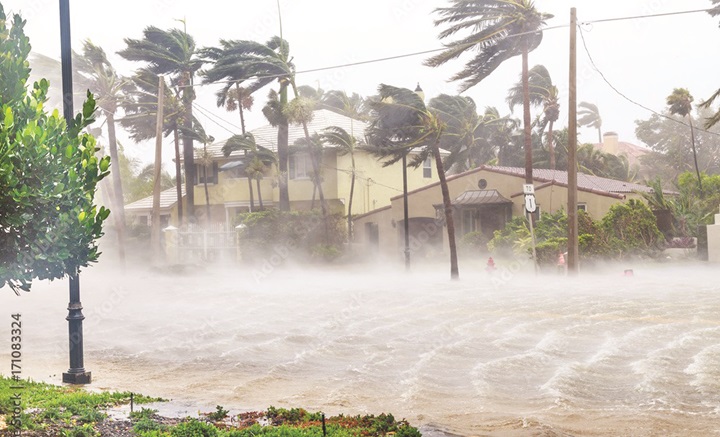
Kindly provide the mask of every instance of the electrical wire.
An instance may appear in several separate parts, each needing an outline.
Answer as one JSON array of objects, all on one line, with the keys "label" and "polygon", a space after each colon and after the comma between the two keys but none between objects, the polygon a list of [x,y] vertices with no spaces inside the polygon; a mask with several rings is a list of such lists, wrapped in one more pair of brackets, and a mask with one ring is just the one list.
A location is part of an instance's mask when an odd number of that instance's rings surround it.
[{"label": "electrical wire", "polygon": [[[614,92],[627,101],[658,116],[690,128],[691,125],[668,115],[656,111],[632,99],[622,92],[609,81],[605,75],[599,68],[595,62],[590,52],[586,42],[582,26],[578,26],[579,34],[580,34],[584,49],[593,68],[600,76],[603,80]],[[699,132],[703,132],[720,137],[720,133],[712,132],[696,126],[692,126],[692,129]],[[675,15],[680,13],[676,13],[674,14],[662,14],[665,15]]]},{"label": "electrical wire", "polygon": [[679,15],[695,13],[706,12],[713,10],[713,8],[705,9],[673,12],[665,13],[652,14],[633,16],[610,18],[606,19],[592,20],[586,21],[579,23],[582,25],[598,23],[631,20],[638,19],[653,18],[658,17]]}]

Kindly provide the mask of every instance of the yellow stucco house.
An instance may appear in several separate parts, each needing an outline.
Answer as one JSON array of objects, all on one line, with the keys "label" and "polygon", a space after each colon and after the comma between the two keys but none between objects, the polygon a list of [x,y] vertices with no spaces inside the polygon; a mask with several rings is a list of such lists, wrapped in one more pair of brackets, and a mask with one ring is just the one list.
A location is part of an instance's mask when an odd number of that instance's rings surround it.
[{"label": "yellow stucco house", "polygon": [[[244,152],[236,151],[226,158],[221,151],[226,139],[207,146],[207,150],[212,162],[208,167],[198,161],[202,147],[196,147],[196,179],[194,187],[195,210],[200,222],[204,221],[206,199],[204,182],[207,177],[211,218],[210,222],[215,228],[222,227],[229,230],[236,225],[237,214],[251,211],[250,194],[247,177],[243,169]],[[391,199],[402,192],[402,166],[398,163],[386,167],[374,156],[365,150],[356,150],[355,155],[356,178],[353,198],[352,215],[365,214],[390,204]],[[321,167],[323,192],[331,211],[347,214],[352,173],[351,157],[347,155],[341,156],[335,148],[326,146],[323,152]],[[313,205],[314,185],[310,178],[312,167],[308,154],[293,151],[295,141],[305,136],[301,125],[290,125],[289,133],[290,156],[288,182],[290,205],[292,210],[308,210]],[[327,110],[315,110],[313,120],[307,125],[310,135],[330,126],[338,126],[354,136],[359,142],[363,142],[367,123]],[[260,183],[260,193],[264,208],[276,208],[280,197],[277,181],[277,168],[273,167],[267,169]],[[429,159],[418,169],[409,168],[407,174],[409,191],[438,181],[436,171]],[[258,145],[277,151],[277,128],[267,125],[251,131]],[[163,193],[161,209],[172,225],[177,226],[176,198],[172,197],[174,188]],[[129,215],[142,218],[151,216],[152,197],[125,206]],[[257,184],[252,181],[255,210],[260,207]],[[319,201],[315,195],[315,206],[319,208]]]},{"label": "yellow stucco house", "polygon": [[[490,238],[495,230],[502,229],[513,216],[525,214],[523,188],[525,172],[523,168],[492,166],[483,166],[447,178],[453,209],[457,240],[469,232],[480,231]],[[439,183],[434,183],[408,192],[410,250],[420,256],[446,250],[447,242],[441,193]],[[356,243],[363,246],[367,252],[401,256],[404,246],[404,228],[403,195],[394,195],[388,205],[357,217],[354,222],[354,235]],[[640,193],[652,191],[647,186],[578,173],[578,209],[582,209],[595,219],[599,219],[607,213],[612,205],[630,198],[642,198]],[[536,214],[543,212],[554,213],[561,209],[567,210],[567,172],[558,170],[534,169],[533,175],[537,208]]]}]

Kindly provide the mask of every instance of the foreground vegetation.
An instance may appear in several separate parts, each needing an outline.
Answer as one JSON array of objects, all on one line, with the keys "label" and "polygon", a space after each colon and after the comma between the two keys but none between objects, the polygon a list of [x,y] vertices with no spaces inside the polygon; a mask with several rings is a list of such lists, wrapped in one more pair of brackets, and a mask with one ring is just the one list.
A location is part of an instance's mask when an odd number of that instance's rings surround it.
[{"label": "foreground vegetation", "polygon": [[420,437],[420,432],[404,420],[398,421],[390,414],[358,416],[347,416],[341,415],[325,419],[321,412],[310,413],[300,408],[287,409],[270,407],[267,411],[243,413],[233,416],[221,406],[217,406],[215,411],[201,414],[201,418],[172,419],[158,416],[156,410],[144,408],[132,413],[124,420],[109,419],[107,410],[112,407],[130,404],[132,395],[135,404],[165,401],[163,399],[134,395],[129,392],[93,393],[74,387],[63,387],[28,381],[14,381],[10,378],[0,376],[0,436],[17,435],[13,423],[14,399],[20,394],[22,411],[19,415],[22,436],[92,437],[99,436],[180,437],[200,437],[307,436],[311,437],[328,435],[344,437],[394,435],[400,437]]}]

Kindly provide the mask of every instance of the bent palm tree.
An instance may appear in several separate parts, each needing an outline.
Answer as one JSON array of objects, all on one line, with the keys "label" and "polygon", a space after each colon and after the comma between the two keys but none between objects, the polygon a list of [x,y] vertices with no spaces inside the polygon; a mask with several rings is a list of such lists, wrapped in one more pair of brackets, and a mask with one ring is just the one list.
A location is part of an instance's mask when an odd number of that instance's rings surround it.
[{"label": "bent palm tree", "polygon": [[[132,140],[138,142],[155,138],[156,132],[159,86],[158,77],[147,69],[139,69],[132,79],[135,87],[126,100],[122,104],[125,116],[119,120],[121,125],[128,131]],[[173,135],[175,156],[175,180],[178,211],[178,222],[183,223],[182,176],[181,168],[179,131],[184,115],[184,109],[179,97],[181,91],[176,87],[171,89],[162,81],[164,89],[163,110],[163,128],[164,136]]]},{"label": "bent palm tree", "polygon": [[602,120],[597,105],[587,102],[581,102],[578,106],[583,109],[578,110],[577,115],[579,117],[577,121],[578,125],[594,128],[598,130],[598,143],[602,143],[602,133],[601,129],[602,125]]},{"label": "bent palm tree", "polygon": [[331,126],[324,129],[320,135],[322,141],[326,144],[337,147],[339,157],[349,155],[351,162],[351,181],[348,205],[347,223],[348,229],[348,241],[352,242],[353,235],[352,222],[352,211],[356,174],[355,151],[362,145],[352,133],[349,133],[341,127]]},{"label": "bent palm tree", "polygon": [[435,25],[449,25],[446,29],[440,33],[439,38],[444,39],[463,31],[470,31],[470,35],[446,44],[446,50],[426,60],[425,64],[434,67],[439,66],[468,52],[476,51],[475,56],[465,64],[465,68],[453,76],[451,80],[463,80],[459,90],[463,92],[480,82],[506,60],[518,55],[522,55],[523,107],[525,163],[525,177],[528,184],[532,184],[532,147],[529,90],[528,54],[540,45],[543,35],[541,29],[552,15],[539,12],[531,0],[450,0],[451,6],[434,10],[442,17],[435,21]]},{"label": "bent palm tree", "polygon": [[455,230],[450,196],[439,146],[444,125],[425,105],[421,97],[412,90],[381,84],[379,88],[380,101],[370,102],[375,116],[366,132],[371,151],[385,159],[385,166],[398,162],[411,151],[418,151],[409,164],[417,169],[430,156],[434,156],[442,193],[450,254],[451,279],[459,278]]},{"label": "bent palm tree", "polygon": [[[148,71],[156,75],[171,75],[172,81],[182,90],[181,97],[184,112],[181,125],[185,128],[185,132],[191,132],[193,124],[192,102],[196,98],[193,86],[194,75],[201,67],[204,61],[198,57],[194,39],[184,30],[177,29],[163,30],[150,25],[143,30],[143,39],[135,39],[125,38],[126,48],[117,53],[127,60],[146,62]],[[187,208],[187,215],[194,215],[194,183],[195,175],[193,139],[189,136],[183,135],[183,156],[185,165]]]},{"label": "bent palm tree", "polygon": [[203,169],[202,178],[204,187],[205,197],[206,223],[209,225],[211,221],[210,196],[209,195],[208,182],[214,162],[212,154],[207,149],[207,145],[214,142],[214,137],[207,134],[204,128],[201,124],[197,122],[193,124],[193,129],[190,130],[183,127],[180,130],[185,137],[199,142],[203,144],[203,149],[195,151],[199,158],[198,160]]},{"label": "bent palm tree", "polygon": [[[548,127],[547,140],[547,147],[550,159],[550,167],[553,171],[556,166],[555,154],[553,140],[553,128],[554,124],[559,118],[559,110],[558,91],[557,87],[553,85],[552,80],[548,71],[543,65],[535,65],[529,72],[528,79],[530,103],[536,106],[542,105],[543,109],[543,116],[540,122],[539,130],[542,138],[545,128]],[[524,102],[522,79],[508,91],[507,101],[510,106],[511,110],[516,106]]]},{"label": "bent palm tree", "polygon": [[92,91],[95,95],[98,107],[102,109],[107,121],[108,135],[108,143],[113,168],[111,172],[113,189],[113,210],[114,220],[118,235],[121,263],[125,261],[124,244],[125,218],[124,213],[124,197],[123,193],[117,142],[115,116],[119,105],[125,100],[128,93],[132,92],[134,88],[131,81],[118,75],[116,71],[109,61],[103,49],[86,39],[83,44],[83,50],[82,55],[75,54],[74,58],[75,72],[74,79],[78,84],[80,89]]},{"label": "bent palm tree", "polygon": [[677,115],[683,117],[687,117],[689,123],[692,149],[693,153],[694,164],[697,176],[700,198],[704,198],[703,193],[702,182],[698,164],[694,131],[692,121],[692,105],[693,97],[686,88],[675,88],[672,93],[672,94],[667,97],[666,102],[669,107],[670,114]]},{"label": "bent palm tree", "polygon": [[234,135],[227,140],[222,149],[224,156],[227,157],[234,151],[243,151],[246,157],[245,170],[248,177],[256,181],[259,205],[261,211],[264,210],[260,182],[265,172],[267,166],[277,163],[277,159],[276,154],[269,149],[258,145],[252,133],[247,133],[240,135]]}]

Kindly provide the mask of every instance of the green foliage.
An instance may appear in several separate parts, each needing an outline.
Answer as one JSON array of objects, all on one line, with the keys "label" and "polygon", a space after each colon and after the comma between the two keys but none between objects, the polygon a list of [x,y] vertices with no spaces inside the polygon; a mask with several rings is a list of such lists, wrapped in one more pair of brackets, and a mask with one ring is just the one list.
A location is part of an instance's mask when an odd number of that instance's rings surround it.
[{"label": "green foliage", "polygon": [[486,252],[489,240],[489,238],[483,233],[479,231],[473,231],[475,232],[470,232],[462,236],[460,240],[460,246],[461,250],[465,253],[472,254],[478,254]]},{"label": "green foliage", "polygon": [[167,431],[168,427],[153,420],[149,417],[142,417],[134,423],[133,427],[133,431],[139,435],[145,437],[156,435],[160,435],[158,433]]},{"label": "green foliage", "polygon": [[607,241],[611,252],[617,256],[649,254],[658,249],[660,244],[664,241],[664,237],[657,227],[655,217],[646,204],[633,198],[627,202],[613,205],[602,220],[601,226],[606,235]]},{"label": "green foliage", "polygon": [[219,435],[217,428],[210,424],[198,421],[193,419],[179,424],[175,427],[171,428],[170,432],[170,436],[175,437],[215,437]]},{"label": "green foliage", "polygon": [[495,231],[493,238],[488,244],[488,249],[492,252],[496,252],[502,254],[518,254],[524,252],[527,247],[531,244],[531,237],[529,227],[525,216],[515,216],[507,223],[504,229]]},{"label": "green foliage", "polygon": [[329,260],[337,258],[342,252],[345,239],[345,223],[342,214],[329,214],[326,222],[319,211],[297,211],[283,212],[276,209],[239,215],[239,221],[247,227],[240,235],[243,258],[247,261],[257,260],[274,256],[283,261],[290,257],[301,259],[305,258]]},{"label": "green foliage", "polygon": [[31,46],[23,31],[24,22],[16,15],[12,18],[13,26],[8,30],[4,11],[0,5],[0,55],[4,61],[0,65],[0,192],[0,229],[0,286],[7,284],[14,290],[29,290],[32,279],[55,279],[75,274],[83,267],[97,260],[99,255],[96,240],[103,234],[102,227],[109,214],[109,209],[95,207],[93,196],[98,182],[108,174],[109,157],[99,158],[94,137],[82,131],[94,121],[95,101],[90,92],[80,113],[67,125],[58,112],[46,113],[43,104],[47,99],[49,83],[44,79],[35,83],[28,94],[26,88],[29,72],[27,57]]},{"label": "green foliage", "polygon": [[95,437],[101,435],[94,428],[91,424],[83,424],[85,425],[76,426],[69,430],[62,431],[61,434],[62,437]]},{"label": "green foliage", "polygon": [[229,411],[224,409],[222,406],[218,405],[216,407],[216,411],[214,412],[208,413],[206,417],[210,420],[213,421],[219,421],[224,419],[228,417],[228,415]]},{"label": "green foliage", "polygon": [[149,419],[153,417],[158,411],[158,410],[146,408],[142,407],[140,411],[136,411],[129,413],[129,417],[134,420]]}]

